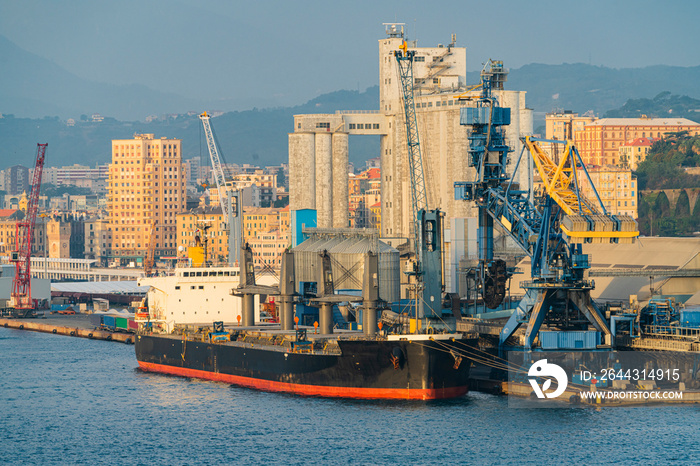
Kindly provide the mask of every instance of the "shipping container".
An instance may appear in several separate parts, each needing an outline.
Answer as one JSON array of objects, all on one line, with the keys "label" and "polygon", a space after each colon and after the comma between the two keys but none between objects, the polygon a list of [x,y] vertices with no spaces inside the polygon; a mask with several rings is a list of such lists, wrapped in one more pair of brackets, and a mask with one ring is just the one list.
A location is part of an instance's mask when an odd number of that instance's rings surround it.
[{"label": "shipping container", "polygon": [[601,342],[600,332],[594,331],[540,331],[538,335],[542,349],[556,350],[559,349],[595,349]]},{"label": "shipping container", "polygon": [[116,317],[115,321],[115,325],[117,329],[124,330],[128,330],[128,327],[127,318],[121,317]]},{"label": "shipping container", "polygon": [[138,330],[138,323],[136,322],[132,319],[128,319],[128,328],[130,331],[134,331]]},{"label": "shipping container", "polygon": [[102,323],[104,327],[111,329],[116,329],[116,320],[114,316],[106,315],[104,315],[103,318]]},{"label": "shipping container", "polygon": [[102,325],[102,321],[103,315],[99,314],[90,314],[89,317],[90,325],[91,325],[96,328],[98,328]]}]

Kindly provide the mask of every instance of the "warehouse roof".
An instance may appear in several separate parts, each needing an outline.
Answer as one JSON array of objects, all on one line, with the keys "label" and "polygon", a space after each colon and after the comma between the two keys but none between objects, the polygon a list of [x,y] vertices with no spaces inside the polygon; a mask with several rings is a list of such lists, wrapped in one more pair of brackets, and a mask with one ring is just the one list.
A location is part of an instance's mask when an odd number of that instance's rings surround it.
[{"label": "warehouse roof", "polygon": [[51,284],[51,291],[64,292],[94,294],[145,294],[150,287],[148,286],[138,286],[136,281],[101,281],[99,282],[63,282]]}]

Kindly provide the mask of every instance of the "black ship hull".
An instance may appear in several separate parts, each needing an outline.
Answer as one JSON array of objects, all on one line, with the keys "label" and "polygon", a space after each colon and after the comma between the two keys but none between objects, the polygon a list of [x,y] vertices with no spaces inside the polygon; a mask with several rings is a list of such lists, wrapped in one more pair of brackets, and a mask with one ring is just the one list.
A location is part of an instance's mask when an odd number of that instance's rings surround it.
[{"label": "black ship hull", "polygon": [[136,355],[140,368],[145,371],[212,380],[267,391],[283,392],[311,396],[376,399],[440,399],[461,396],[467,392],[470,360],[458,356],[476,344],[476,340],[405,340],[393,341],[366,339],[338,341],[339,355],[322,351],[296,352],[277,346],[253,345],[241,342],[214,343],[198,341],[189,341],[173,335],[146,334],[137,336],[135,344]]}]

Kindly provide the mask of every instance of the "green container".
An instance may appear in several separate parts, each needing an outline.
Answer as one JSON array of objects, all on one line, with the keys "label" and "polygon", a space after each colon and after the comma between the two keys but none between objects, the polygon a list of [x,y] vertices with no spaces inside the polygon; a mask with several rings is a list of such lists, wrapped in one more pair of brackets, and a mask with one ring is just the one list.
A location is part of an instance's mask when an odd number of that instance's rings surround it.
[{"label": "green container", "polygon": [[116,328],[118,329],[122,329],[127,330],[128,328],[128,319],[126,318],[118,317],[114,320],[116,320]]}]

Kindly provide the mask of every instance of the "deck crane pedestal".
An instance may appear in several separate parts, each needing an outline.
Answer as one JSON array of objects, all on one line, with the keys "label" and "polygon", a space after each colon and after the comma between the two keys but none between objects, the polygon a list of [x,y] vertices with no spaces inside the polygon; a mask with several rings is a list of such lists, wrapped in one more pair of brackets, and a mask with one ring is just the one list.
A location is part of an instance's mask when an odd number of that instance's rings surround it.
[{"label": "deck crane pedestal", "polygon": [[393,53],[397,61],[403,100],[409,163],[411,196],[413,220],[413,248],[416,260],[408,274],[416,279],[416,319],[422,319],[426,317],[441,316],[443,283],[442,278],[442,213],[438,210],[428,210],[427,196],[417,123],[414,95],[413,63],[415,52],[408,49],[405,39],[397,52]]},{"label": "deck crane pedestal", "polygon": [[46,149],[49,144],[37,144],[37,153],[31,188],[31,192],[25,217],[16,223],[16,249],[12,252],[10,261],[15,264],[15,275],[13,280],[10,305],[14,310],[12,314],[16,317],[28,317],[36,310],[36,305],[32,298],[31,291],[31,272],[30,267],[31,261],[32,243],[35,225]]},{"label": "deck crane pedestal", "polygon": [[[560,330],[586,330],[590,324],[605,337],[605,343],[610,344],[610,329],[589,295],[595,284],[585,278],[584,272],[589,268],[588,255],[582,253],[582,244],[593,242],[633,242],[638,235],[636,221],[627,215],[612,215],[607,212],[590,179],[578,151],[571,142],[527,137],[523,139],[524,147],[515,165],[512,177],[507,174],[508,154],[511,150],[505,142],[504,127],[510,123],[510,109],[500,107],[491,90],[503,83],[503,62],[489,61],[482,72],[481,95],[475,99],[476,107],[461,108],[460,123],[471,127],[470,135],[469,164],[477,169],[474,182],[455,182],[455,198],[474,202],[479,210],[478,244],[479,266],[476,279],[484,301],[491,308],[499,307],[505,295],[505,284],[510,274],[503,264],[493,258],[493,227],[495,221],[530,256],[532,280],[523,284],[525,295],[500,333],[499,342],[502,347],[521,325],[526,324],[524,347],[531,349],[543,323]],[[522,190],[514,180],[526,149],[544,184],[544,191],[537,197],[529,190]],[[555,163],[540,146],[539,142],[565,146],[559,161]],[[593,202],[581,194],[579,176],[586,176],[596,198]]]},{"label": "deck crane pedestal", "polygon": [[239,191],[232,191],[226,183],[225,177],[217,144],[213,130],[210,121],[210,116],[205,112],[198,116],[202,122],[209,152],[212,164],[212,170],[214,174],[219,196],[220,203],[225,222],[229,231],[229,252],[228,265],[232,266],[238,263],[242,242],[241,217],[242,219],[242,206]]}]

